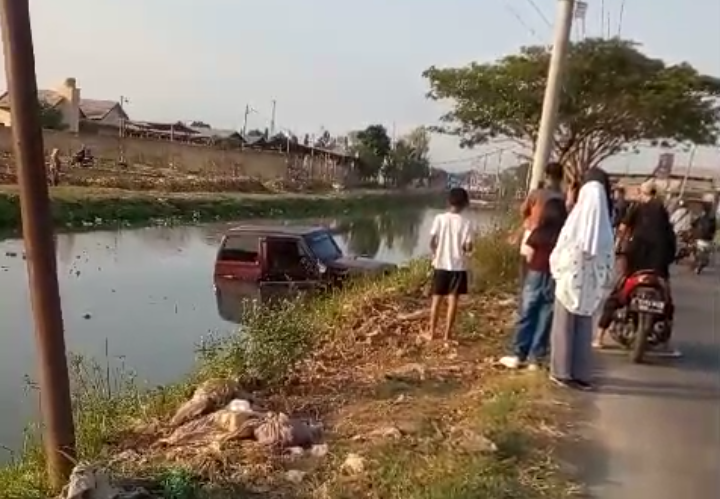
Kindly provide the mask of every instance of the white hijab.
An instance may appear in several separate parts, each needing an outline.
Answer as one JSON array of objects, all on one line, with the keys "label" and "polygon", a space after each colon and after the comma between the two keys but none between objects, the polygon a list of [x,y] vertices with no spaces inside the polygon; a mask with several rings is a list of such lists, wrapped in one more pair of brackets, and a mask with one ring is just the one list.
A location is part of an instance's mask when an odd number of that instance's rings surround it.
[{"label": "white hijab", "polygon": [[578,315],[593,316],[607,295],[614,275],[614,237],[605,188],[601,183],[593,181],[583,185],[579,192],[577,202],[568,217],[561,231],[557,244],[550,257],[551,272],[556,281],[556,299],[570,312]]}]

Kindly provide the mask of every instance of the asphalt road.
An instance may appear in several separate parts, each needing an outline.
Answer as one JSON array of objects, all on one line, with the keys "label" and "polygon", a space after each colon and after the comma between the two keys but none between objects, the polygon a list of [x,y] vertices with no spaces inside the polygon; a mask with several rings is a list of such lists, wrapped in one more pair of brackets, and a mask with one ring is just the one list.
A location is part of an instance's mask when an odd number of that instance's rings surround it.
[{"label": "asphalt road", "polygon": [[581,454],[582,479],[587,484],[590,497],[601,499],[715,499],[720,492],[720,275],[718,254],[716,267],[697,277],[685,269],[676,269],[672,282],[675,301],[677,306],[674,343],[684,355],[681,359],[653,358],[645,365],[632,365],[623,353],[599,353],[598,392],[583,398],[587,405],[587,425],[582,433],[585,441]]}]

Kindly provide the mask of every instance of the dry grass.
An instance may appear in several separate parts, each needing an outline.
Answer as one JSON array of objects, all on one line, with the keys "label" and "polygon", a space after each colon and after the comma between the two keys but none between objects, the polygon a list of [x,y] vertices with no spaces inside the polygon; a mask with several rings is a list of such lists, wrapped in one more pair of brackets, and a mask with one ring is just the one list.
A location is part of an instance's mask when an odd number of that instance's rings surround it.
[{"label": "dry grass", "polygon": [[[169,483],[188,497],[246,497],[316,499],[473,499],[563,499],[573,490],[557,468],[554,453],[562,432],[558,422],[566,409],[540,373],[509,373],[499,370],[493,360],[503,351],[515,308],[507,275],[514,267],[514,250],[492,238],[481,242],[474,265],[476,288],[486,288],[464,301],[458,328],[459,345],[450,347],[418,340],[426,324],[428,266],[422,262],[379,282],[362,283],[327,298],[314,299],[312,307],[295,302],[273,312],[261,311],[247,318],[244,334],[209,346],[204,363],[190,383],[147,397],[135,397],[121,413],[113,414],[112,429],[94,430],[94,448],[83,456],[107,464],[118,476],[151,478],[166,497]],[[157,442],[169,433],[169,417],[197,380],[239,374],[259,407],[323,423],[329,454],[321,458],[307,453],[297,457],[281,449],[269,449],[247,440],[208,445],[161,446]],[[36,460],[33,466],[20,462],[15,469],[0,469],[0,487],[18,492],[19,474],[41,470]],[[249,340],[268,347],[248,358]],[[351,454],[362,469],[349,470],[344,465]],[[299,483],[288,481],[288,470],[304,476]],[[27,494],[8,497],[35,499],[40,495]],[[490,290],[484,284],[494,279],[499,283]],[[80,428],[81,439],[90,439]]]}]

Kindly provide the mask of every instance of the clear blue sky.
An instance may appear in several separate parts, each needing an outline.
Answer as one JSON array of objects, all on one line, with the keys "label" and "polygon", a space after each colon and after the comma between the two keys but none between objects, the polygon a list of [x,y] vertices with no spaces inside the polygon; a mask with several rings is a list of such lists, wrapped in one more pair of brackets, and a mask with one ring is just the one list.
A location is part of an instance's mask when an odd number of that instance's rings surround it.
[{"label": "clear blue sky", "polygon": [[[424,99],[426,84],[419,74],[430,65],[458,65],[474,60],[490,60],[516,50],[520,45],[550,41],[550,29],[528,0],[262,0],[31,0],[39,85],[48,88],[70,75],[77,78],[85,98],[118,99],[121,94],[131,99],[128,109],[133,118],[158,120],[201,119],[217,127],[241,127],[244,104],[249,103],[260,112],[251,117],[251,127],[268,126],[272,99],[276,99],[278,124],[298,132],[317,133],[322,125],[335,134],[379,122],[402,133],[416,125],[434,123],[442,110]],[[622,33],[643,43],[647,52],[674,62],[686,59],[704,71],[720,75],[720,2],[715,0],[626,0]],[[438,162],[463,155],[452,139],[434,139],[433,156]],[[601,0],[589,0],[587,35],[600,35]],[[605,0],[605,12],[612,16],[613,35],[617,29],[621,0]],[[554,15],[554,0],[534,0],[551,22]]]}]

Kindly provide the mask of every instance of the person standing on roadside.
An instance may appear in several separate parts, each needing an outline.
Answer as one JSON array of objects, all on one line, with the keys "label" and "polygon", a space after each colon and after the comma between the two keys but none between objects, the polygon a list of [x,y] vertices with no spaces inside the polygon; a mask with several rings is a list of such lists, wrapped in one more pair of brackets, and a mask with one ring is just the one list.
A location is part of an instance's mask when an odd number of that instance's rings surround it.
[{"label": "person standing on roadside", "polygon": [[626,198],[626,193],[624,187],[619,186],[614,189],[613,208],[613,228],[617,229],[628,214],[629,204]]},{"label": "person standing on roadside", "polygon": [[556,162],[547,163],[545,170],[545,179],[538,188],[530,192],[521,206],[520,211],[523,222],[521,229],[521,233],[514,236],[515,242],[520,244],[519,251],[523,257],[520,264],[520,277],[519,282],[523,285],[527,268],[527,260],[525,252],[528,248],[526,244],[527,239],[532,231],[536,228],[541,217],[544,205],[548,200],[557,198],[564,199],[564,195],[562,185],[564,170],[561,164]]},{"label": "person standing on roadside", "polygon": [[53,186],[57,186],[59,183],[59,179],[61,168],[61,163],[59,150],[58,148],[54,148],[51,153],[49,163],[49,170],[50,184]]},{"label": "person standing on roadside", "polygon": [[500,359],[500,364],[510,369],[517,369],[526,364],[529,370],[536,370],[549,351],[549,339],[552,320],[555,284],[550,271],[550,257],[567,216],[567,212],[564,201],[560,198],[552,198],[546,202],[537,226],[530,234],[524,244],[528,247],[524,250],[528,268],[523,285],[520,312],[513,344],[513,354]]},{"label": "person standing on roadside", "polygon": [[469,206],[469,196],[466,190],[462,188],[456,187],[449,190],[448,199],[448,210],[436,216],[433,222],[430,233],[431,238],[430,245],[433,256],[432,297],[429,329],[426,335],[426,339],[433,340],[436,332],[441,302],[446,298],[447,304],[446,322],[444,332],[444,341],[450,342],[457,312],[459,296],[467,294],[468,290],[467,257],[472,250],[474,236],[470,220],[463,215],[463,211]]},{"label": "person standing on roadside", "polygon": [[584,183],[579,192],[577,201],[561,231],[557,244],[550,257],[550,268],[556,283],[555,301],[551,334],[551,380],[560,385],[584,390],[591,389],[593,324],[593,317],[600,308],[608,295],[614,280],[614,264],[615,248],[611,214],[610,183],[607,173],[598,168],[592,168],[586,174]]}]

